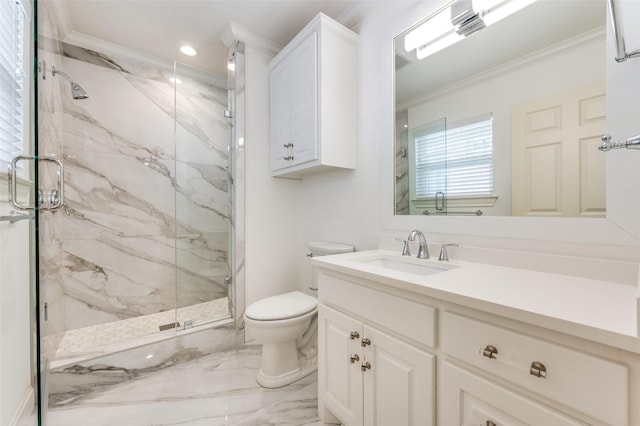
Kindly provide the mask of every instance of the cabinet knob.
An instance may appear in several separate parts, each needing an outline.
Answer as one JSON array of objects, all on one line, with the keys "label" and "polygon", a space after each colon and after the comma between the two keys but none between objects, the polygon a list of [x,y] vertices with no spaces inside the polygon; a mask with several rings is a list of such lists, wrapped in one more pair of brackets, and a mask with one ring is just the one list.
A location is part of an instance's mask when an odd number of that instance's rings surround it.
[{"label": "cabinet knob", "polygon": [[358,354],[354,354],[354,355],[350,357],[350,361],[352,364],[360,360],[360,359]]},{"label": "cabinet knob", "polygon": [[536,377],[542,378],[546,378],[547,371],[546,367],[543,363],[535,361],[531,364],[530,370],[530,374]]},{"label": "cabinet knob", "polygon": [[498,354],[498,350],[495,346],[491,345],[487,345],[482,351],[482,355],[486,357],[491,359],[495,359],[497,354]]},{"label": "cabinet knob", "polygon": [[369,362],[365,362],[367,363],[361,365],[361,371],[365,372],[369,369],[371,369],[371,366]]},{"label": "cabinet knob", "polygon": [[356,331],[354,331],[350,333],[350,339],[352,340],[359,339],[360,336],[358,332]]},{"label": "cabinet knob", "polygon": [[366,338],[364,338],[363,340],[362,338],[361,345],[363,347],[367,347],[365,346],[371,345],[371,343],[370,339]]}]

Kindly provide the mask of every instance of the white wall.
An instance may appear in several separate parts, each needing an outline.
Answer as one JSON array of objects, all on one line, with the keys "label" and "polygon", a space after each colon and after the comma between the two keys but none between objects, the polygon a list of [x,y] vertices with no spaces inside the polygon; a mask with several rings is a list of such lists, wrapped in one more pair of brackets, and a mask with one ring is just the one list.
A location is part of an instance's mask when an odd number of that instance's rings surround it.
[{"label": "white wall", "polygon": [[[358,64],[358,168],[351,172],[335,172],[303,179],[300,195],[301,242],[319,239],[353,243],[358,250],[376,248],[379,238],[405,237],[411,229],[417,228],[423,230],[431,242],[447,242],[454,241],[470,245],[591,256],[604,255],[611,258],[640,258],[640,246],[637,238],[620,229],[616,223],[606,219],[540,219],[505,217],[445,217],[393,216],[393,119],[394,115],[392,43],[395,36],[441,5],[440,1],[403,2],[383,1],[354,28],[359,33]],[[619,221],[617,212],[625,209],[626,202],[612,200],[611,217]],[[627,156],[640,153],[628,152]],[[640,109],[634,106],[636,115]]]},{"label": "white wall", "polygon": [[[31,340],[33,336],[31,322],[33,310],[30,302],[31,284],[29,267],[30,255],[30,231],[31,221],[25,220],[11,224],[7,222],[0,222],[0,425],[17,425],[23,412],[30,413],[34,402],[34,396],[31,379]],[[0,215],[6,215],[12,209],[9,205],[4,173],[0,180]],[[21,185],[23,197],[20,202],[25,202],[28,188]]]},{"label": "white wall", "polygon": [[299,248],[299,235],[300,223],[298,206],[300,202],[299,196],[300,180],[274,178],[270,176],[269,125],[269,90],[268,63],[273,57],[247,44],[245,51],[246,70],[245,103],[246,124],[245,131],[245,269],[245,306],[265,297],[298,289],[300,263],[292,260],[300,255]]},{"label": "white wall", "polygon": [[[34,247],[31,243],[34,220],[23,220],[18,222],[0,222],[0,425],[15,426],[25,424],[35,407],[34,376],[33,365],[35,353],[32,353],[32,343],[35,338],[35,325],[31,268],[32,251]],[[24,52],[26,76],[24,98],[29,100],[32,90],[31,79],[32,43],[28,42]],[[0,175],[0,216],[6,215],[14,208],[8,203],[7,176],[3,171]],[[32,184],[19,178],[17,200],[21,204],[29,204]],[[26,108],[25,117],[28,121],[25,125],[25,154],[29,155],[32,123],[28,120],[34,115],[29,109],[33,103],[25,102]],[[31,26],[25,22],[25,40],[31,40]],[[26,13],[31,16],[31,3],[25,0]],[[28,175],[29,164],[24,164],[26,177]]]}]

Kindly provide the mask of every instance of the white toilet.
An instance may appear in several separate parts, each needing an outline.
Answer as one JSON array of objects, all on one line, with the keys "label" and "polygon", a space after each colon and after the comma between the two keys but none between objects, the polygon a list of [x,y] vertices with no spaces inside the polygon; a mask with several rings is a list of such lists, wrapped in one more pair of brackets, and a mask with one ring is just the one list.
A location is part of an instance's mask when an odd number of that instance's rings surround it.
[{"label": "white toilet", "polygon": [[[317,299],[299,291],[295,291],[271,297],[260,300],[252,304],[245,310],[244,318],[246,331],[259,343],[263,344],[260,370],[256,381],[262,386],[268,388],[277,388],[291,383],[315,371],[317,367],[315,363],[307,363],[302,367],[298,358],[297,339],[307,332],[312,321],[317,314]],[[350,252],[354,251],[353,246],[341,244],[322,242],[311,242],[308,246],[312,256],[317,256]]]}]

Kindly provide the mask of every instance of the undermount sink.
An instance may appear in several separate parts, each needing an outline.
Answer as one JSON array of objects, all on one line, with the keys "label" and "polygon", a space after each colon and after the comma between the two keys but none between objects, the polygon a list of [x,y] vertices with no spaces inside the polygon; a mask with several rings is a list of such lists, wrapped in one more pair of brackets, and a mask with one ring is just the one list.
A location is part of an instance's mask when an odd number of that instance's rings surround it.
[{"label": "undermount sink", "polygon": [[452,269],[457,268],[457,266],[448,264],[436,264],[432,261],[412,258],[404,258],[400,259],[383,256],[378,256],[376,257],[371,257],[358,259],[354,259],[355,261],[369,265],[402,272],[425,276],[445,272]]}]

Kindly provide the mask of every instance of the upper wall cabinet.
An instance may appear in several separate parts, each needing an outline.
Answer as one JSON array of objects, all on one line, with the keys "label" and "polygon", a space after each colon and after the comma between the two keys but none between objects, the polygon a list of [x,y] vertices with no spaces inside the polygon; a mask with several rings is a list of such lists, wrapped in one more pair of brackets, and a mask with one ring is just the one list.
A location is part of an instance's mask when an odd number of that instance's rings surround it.
[{"label": "upper wall cabinet", "polygon": [[271,162],[271,168],[273,176],[298,177],[332,167],[351,169],[355,168],[356,156],[355,150],[356,142],[356,51],[357,35],[325,15],[319,14],[270,62]]}]

